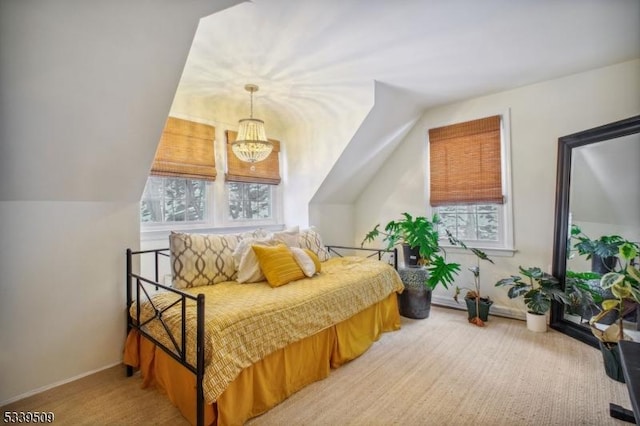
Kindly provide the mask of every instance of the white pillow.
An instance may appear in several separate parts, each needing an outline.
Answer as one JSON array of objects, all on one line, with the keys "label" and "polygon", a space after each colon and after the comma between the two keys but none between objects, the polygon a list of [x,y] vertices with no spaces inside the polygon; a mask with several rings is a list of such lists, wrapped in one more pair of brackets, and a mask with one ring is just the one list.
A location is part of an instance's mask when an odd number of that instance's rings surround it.
[{"label": "white pillow", "polygon": [[239,242],[238,246],[233,254],[234,260],[236,265],[237,275],[236,281],[240,283],[250,283],[255,282],[264,281],[267,279],[262,272],[256,255],[252,248],[252,245],[258,245],[271,246],[275,245],[279,242],[269,238],[261,239],[245,238]]},{"label": "white pillow", "polygon": [[317,270],[315,264],[313,260],[302,248],[296,247],[289,247],[294,257],[294,259],[299,266],[307,277],[311,277],[316,274]]},{"label": "white pillow", "polygon": [[280,241],[284,243],[289,247],[298,247],[299,237],[300,233],[299,226],[295,226],[282,231],[272,233],[274,239]]}]

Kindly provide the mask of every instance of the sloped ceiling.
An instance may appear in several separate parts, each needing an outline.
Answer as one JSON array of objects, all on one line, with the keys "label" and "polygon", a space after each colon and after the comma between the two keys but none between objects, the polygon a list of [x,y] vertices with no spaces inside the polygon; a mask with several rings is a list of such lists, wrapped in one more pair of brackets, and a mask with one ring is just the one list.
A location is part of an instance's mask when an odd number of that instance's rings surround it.
[{"label": "sloped ceiling", "polygon": [[[374,81],[410,93],[417,105],[424,108],[520,86],[640,57],[640,3],[636,0],[498,0],[404,1],[370,0],[256,0],[239,4],[234,0],[89,2],[74,0],[51,2],[1,2],[0,25],[0,200],[137,200],[171,101],[190,116],[233,123],[247,115],[248,94],[242,88],[248,82],[259,84],[255,114],[277,129],[293,129],[304,121],[307,134],[313,134],[313,126],[328,126],[314,119],[321,110],[361,118],[335,140],[311,141],[336,145],[332,153],[344,151],[372,106]],[[290,153],[304,152],[304,147],[291,146]],[[201,17],[190,49],[193,30]]]},{"label": "sloped ceiling", "polygon": [[200,18],[237,4],[240,0],[192,0],[185,2],[170,0],[140,0],[86,1],[82,0],[30,1],[0,1],[0,201],[139,201],[154,153]]},{"label": "sloped ceiling", "polygon": [[194,116],[247,116],[248,94],[242,89],[249,81],[262,87],[256,95],[256,112],[270,122],[292,126],[303,110],[317,104],[332,109],[337,105],[369,101],[374,80],[415,94],[425,108],[567,75],[640,57],[640,3],[636,0],[524,0],[453,0],[449,1],[405,0],[398,2],[383,0],[256,0],[227,9],[201,20],[176,96],[190,99]]},{"label": "sloped ceiling", "polygon": [[[255,94],[255,116],[265,119],[268,129],[287,130],[293,135],[298,126],[307,137],[285,139],[290,169],[297,176],[308,176],[310,144],[327,147],[331,165],[313,162],[314,176],[322,175],[324,179],[310,184],[316,188],[308,198],[313,203],[352,203],[366,182],[399,142],[402,136],[425,108],[501,91],[640,57],[640,2],[633,0],[606,1],[598,0],[513,1],[509,0],[462,0],[442,1],[404,0],[400,2],[377,0],[255,0],[228,9],[201,20],[174,102],[182,114],[234,124],[248,114],[248,95],[243,88],[246,83],[257,83],[261,90]],[[348,124],[329,117],[353,116],[357,122]],[[336,137],[326,128],[342,126],[341,137]],[[396,92],[395,96],[380,96],[381,86]],[[398,108],[398,94],[405,98],[407,105]]]}]

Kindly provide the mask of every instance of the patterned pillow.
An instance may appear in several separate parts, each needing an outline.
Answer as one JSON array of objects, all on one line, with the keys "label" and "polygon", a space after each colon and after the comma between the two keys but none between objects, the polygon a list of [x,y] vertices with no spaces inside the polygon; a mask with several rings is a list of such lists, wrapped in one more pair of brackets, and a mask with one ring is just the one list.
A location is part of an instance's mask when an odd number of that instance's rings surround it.
[{"label": "patterned pillow", "polygon": [[270,237],[271,234],[265,230],[261,228],[257,228],[257,229],[240,234],[241,239],[253,238],[256,239],[261,239]]},{"label": "patterned pillow", "polygon": [[233,253],[240,240],[239,235],[218,235],[190,234],[171,232],[169,237],[173,286],[177,288],[185,288],[216,284],[220,282],[236,280],[236,271]]},{"label": "patterned pillow", "polygon": [[315,253],[318,257],[321,262],[327,261],[330,257],[329,253],[323,243],[319,233],[314,229],[316,228],[312,227],[311,228],[300,231],[298,243],[299,247],[308,249]]}]

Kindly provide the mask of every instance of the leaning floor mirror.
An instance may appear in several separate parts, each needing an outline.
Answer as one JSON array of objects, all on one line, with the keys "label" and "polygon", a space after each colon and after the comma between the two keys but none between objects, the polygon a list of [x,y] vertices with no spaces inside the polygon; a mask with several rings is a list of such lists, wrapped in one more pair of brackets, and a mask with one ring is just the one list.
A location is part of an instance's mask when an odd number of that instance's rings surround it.
[{"label": "leaning floor mirror", "polygon": [[[569,304],[554,303],[551,314],[551,327],[597,348],[598,344],[588,321],[602,310],[602,301],[607,299],[607,290],[603,290],[600,284],[600,276],[621,266],[622,260],[618,254],[619,245],[628,242],[640,248],[640,115],[559,138],[557,174],[553,274],[560,280],[569,299]],[[625,334],[636,340],[640,340],[640,305],[629,300],[622,308],[622,322]],[[635,258],[629,262],[637,265],[639,259]]]}]

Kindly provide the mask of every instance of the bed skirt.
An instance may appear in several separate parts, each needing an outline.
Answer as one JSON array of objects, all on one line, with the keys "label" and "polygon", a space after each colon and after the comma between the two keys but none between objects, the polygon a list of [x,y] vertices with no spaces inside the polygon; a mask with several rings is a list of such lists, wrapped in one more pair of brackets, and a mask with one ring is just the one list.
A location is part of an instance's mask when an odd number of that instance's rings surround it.
[{"label": "bed skirt", "polygon": [[[348,319],[318,333],[284,347],[243,370],[214,403],[205,405],[205,425],[242,425],[249,419],[267,411],[307,385],[327,377],[331,368],[336,368],[362,354],[385,332],[400,329],[400,320],[396,292]],[[132,330],[125,343],[124,363],[140,369],[143,380],[142,388],[155,385],[161,388],[190,424],[196,425],[196,376],[151,342]]]}]

